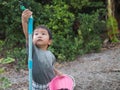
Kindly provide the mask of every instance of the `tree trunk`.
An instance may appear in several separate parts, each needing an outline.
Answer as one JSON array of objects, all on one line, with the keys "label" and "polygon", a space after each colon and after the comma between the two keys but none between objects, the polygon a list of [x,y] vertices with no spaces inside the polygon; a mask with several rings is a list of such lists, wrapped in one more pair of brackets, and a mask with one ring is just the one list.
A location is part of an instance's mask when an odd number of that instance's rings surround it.
[{"label": "tree trunk", "polygon": [[114,0],[108,0],[108,8],[107,6],[108,10],[108,17],[113,16],[114,18],[114,14],[115,8],[114,7],[115,3],[114,5]]},{"label": "tree trunk", "polygon": [[115,4],[114,2],[115,6],[115,14],[114,12],[115,16],[115,17],[118,23],[118,28],[120,32],[120,0],[115,0]]}]

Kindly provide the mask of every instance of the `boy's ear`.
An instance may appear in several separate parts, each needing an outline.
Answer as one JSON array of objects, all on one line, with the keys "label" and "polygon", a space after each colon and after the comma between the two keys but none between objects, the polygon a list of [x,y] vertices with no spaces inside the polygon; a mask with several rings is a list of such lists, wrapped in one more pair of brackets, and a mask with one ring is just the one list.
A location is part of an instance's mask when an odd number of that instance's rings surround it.
[{"label": "boy's ear", "polygon": [[51,45],[52,44],[52,40],[49,40],[48,45]]}]

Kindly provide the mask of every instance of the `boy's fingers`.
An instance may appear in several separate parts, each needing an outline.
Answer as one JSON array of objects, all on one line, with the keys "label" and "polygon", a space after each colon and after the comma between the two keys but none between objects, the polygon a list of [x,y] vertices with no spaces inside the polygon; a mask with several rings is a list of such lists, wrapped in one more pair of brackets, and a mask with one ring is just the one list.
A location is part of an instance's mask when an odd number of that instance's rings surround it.
[{"label": "boy's fingers", "polygon": [[25,14],[25,16],[28,15],[28,16],[32,15],[32,11],[31,11],[28,9],[27,9],[23,11],[22,15],[24,16]]},{"label": "boy's fingers", "polygon": [[32,15],[32,11],[31,11],[28,9],[26,9],[25,12],[27,14]]}]

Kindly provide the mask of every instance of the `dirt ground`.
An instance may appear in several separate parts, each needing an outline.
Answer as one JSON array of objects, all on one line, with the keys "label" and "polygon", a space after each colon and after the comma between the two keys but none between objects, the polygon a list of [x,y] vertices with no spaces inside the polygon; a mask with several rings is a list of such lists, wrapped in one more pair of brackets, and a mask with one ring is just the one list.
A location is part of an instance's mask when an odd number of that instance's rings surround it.
[{"label": "dirt ground", "polygon": [[[120,45],[119,45],[116,47],[103,50],[99,53],[95,53],[87,54],[83,56],[80,56],[74,61],[62,64],[57,64],[58,69],[64,73],[67,74],[72,75],[74,77],[76,84],[76,86],[74,90],[120,90]],[[12,84],[12,86],[8,89],[4,89],[7,90],[28,90],[28,71],[26,70],[21,70],[20,72],[16,72],[16,70],[12,69],[7,69],[9,70],[0,76],[4,76],[8,77]]]}]

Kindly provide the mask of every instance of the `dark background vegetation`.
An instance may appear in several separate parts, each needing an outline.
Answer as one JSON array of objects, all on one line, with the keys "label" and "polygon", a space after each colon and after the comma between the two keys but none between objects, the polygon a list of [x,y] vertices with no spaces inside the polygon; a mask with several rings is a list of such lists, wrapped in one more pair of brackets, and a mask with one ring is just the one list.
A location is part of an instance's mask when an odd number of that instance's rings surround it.
[{"label": "dark background vegetation", "polygon": [[[106,0],[23,0],[26,7],[29,9],[33,11],[34,23],[34,27],[39,26],[37,25],[43,24],[50,28],[53,34],[53,43],[50,47],[49,49],[54,53],[56,57],[60,62],[65,61],[70,61],[75,59],[78,55],[82,55],[86,53],[95,52],[96,52],[100,51],[103,41],[107,38],[109,38],[107,34],[106,20],[107,18],[107,4]],[[5,59],[10,58],[14,58],[16,62],[14,62],[18,67],[22,67],[23,69],[23,65],[27,62],[25,62],[27,59],[25,43],[25,38],[22,30],[21,19],[21,14],[22,12],[19,7],[19,0],[0,0],[0,18],[0,58],[4,58]],[[116,13],[116,17],[119,16],[119,13]],[[118,11],[119,6],[116,6],[116,7]]]}]

